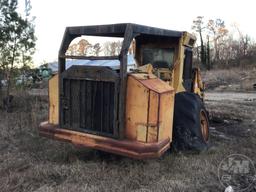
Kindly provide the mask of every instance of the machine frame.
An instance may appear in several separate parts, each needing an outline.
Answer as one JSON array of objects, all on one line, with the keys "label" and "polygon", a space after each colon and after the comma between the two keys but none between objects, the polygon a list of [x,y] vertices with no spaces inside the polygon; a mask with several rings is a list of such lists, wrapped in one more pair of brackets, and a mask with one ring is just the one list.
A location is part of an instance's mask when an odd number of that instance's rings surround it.
[{"label": "machine frame", "polygon": [[[49,110],[49,120],[40,124],[39,131],[40,135],[51,138],[70,142],[78,146],[83,146],[127,156],[141,159],[161,156],[166,150],[170,148],[170,144],[172,140],[171,136],[167,137],[161,141],[149,143],[129,140],[125,137],[125,132],[126,122],[125,122],[127,95],[127,54],[131,44],[134,39],[136,40],[136,48],[139,48],[141,42],[146,42],[152,40],[156,42],[160,39],[160,43],[164,40],[169,41],[176,40],[176,50],[179,54],[176,54],[175,62],[171,70],[172,78],[167,88],[160,80],[156,80],[161,86],[155,91],[161,94],[168,92],[172,92],[177,93],[186,91],[195,93],[202,97],[202,88],[199,70],[195,70],[193,78],[191,75],[191,82],[187,85],[183,82],[184,76],[185,50],[191,50],[196,40],[194,36],[186,32],[175,31],[140,25],[128,23],[123,24],[103,25],[90,26],[68,27],[66,28],[59,52],[58,60],[59,68],[58,75],[52,78],[56,80],[49,81],[50,85],[49,90],[50,106],[54,106],[54,110]],[[63,76],[67,75],[65,72],[66,59],[104,60],[114,60],[118,59],[120,62],[120,70],[117,77],[115,90],[118,92],[118,98],[116,114],[118,121],[116,127],[117,131],[112,137],[107,135],[99,135],[88,132],[81,132],[76,130],[64,129],[61,127],[62,117],[62,109],[65,107],[62,100],[63,96]],[[124,37],[120,54],[117,56],[71,56],[65,54],[72,40],[82,35],[114,37]],[[139,64],[140,56],[139,49],[136,49],[136,55],[135,59]],[[86,68],[87,72],[91,70],[91,76],[95,79],[95,73],[94,68]],[[106,79],[110,72],[105,68],[101,70],[105,73]],[[77,74],[82,72],[78,72],[80,67],[74,67],[73,71]],[[138,76],[139,81],[145,83],[143,78]],[[192,68],[190,69],[192,75]]]}]

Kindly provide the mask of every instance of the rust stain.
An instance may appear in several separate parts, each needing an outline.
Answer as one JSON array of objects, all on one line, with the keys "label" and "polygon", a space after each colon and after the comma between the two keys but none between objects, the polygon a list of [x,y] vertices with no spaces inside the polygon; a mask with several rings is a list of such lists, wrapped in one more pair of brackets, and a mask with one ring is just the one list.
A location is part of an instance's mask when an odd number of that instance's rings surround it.
[{"label": "rust stain", "polygon": [[51,124],[47,122],[40,123],[39,132],[40,135],[49,138],[72,143],[77,146],[89,147],[100,150],[126,156],[133,158],[140,159],[153,158],[160,157],[165,151],[169,149],[170,145],[170,138],[166,139],[160,142],[152,143],[145,143],[128,140],[119,140],[90,134],[73,131],[59,128],[58,126]]},{"label": "rust stain", "polygon": [[147,125],[143,124],[137,124],[136,135],[137,135],[136,137],[137,141],[144,142],[146,142],[147,129]]},{"label": "rust stain", "polygon": [[126,123],[125,136],[127,139],[141,141],[141,142],[152,143],[164,140],[164,139],[171,138],[172,122],[173,117],[174,97],[174,92],[173,88],[166,83],[160,80],[161,79],[156,79],[154,75],[148,76],[148,78],[144,78],[145,74],[130,74],[128,77],[127,86],[126,109]]}]

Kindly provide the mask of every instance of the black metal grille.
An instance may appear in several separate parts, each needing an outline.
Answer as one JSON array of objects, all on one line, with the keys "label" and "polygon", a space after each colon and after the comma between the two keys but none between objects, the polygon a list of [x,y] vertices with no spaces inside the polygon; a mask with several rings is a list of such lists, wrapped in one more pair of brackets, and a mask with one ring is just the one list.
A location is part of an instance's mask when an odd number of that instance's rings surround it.
[{"label": "black metal grille", "polygon": [[90,132],[101,135],[114,135],[114,124],[115,88],[115,83],[113,82],[93,81],[89,80],[63,79],[63,88],[64,96],[62,104],[63,114],[63,127],[68,128]]},{"label": "black metal grille", "polygon": [[96,80],[77,77],[72,70],[66,72],[67,74],[63,75],[62,82],[62,93],[60,106],[61,112],[61,127],[69,129],[77,130],[105,136],[117,136],[117,127],[116,123],[117,115],[116,111],[117,107],[117,96],[116,85],[117,81],[109,80]]}]

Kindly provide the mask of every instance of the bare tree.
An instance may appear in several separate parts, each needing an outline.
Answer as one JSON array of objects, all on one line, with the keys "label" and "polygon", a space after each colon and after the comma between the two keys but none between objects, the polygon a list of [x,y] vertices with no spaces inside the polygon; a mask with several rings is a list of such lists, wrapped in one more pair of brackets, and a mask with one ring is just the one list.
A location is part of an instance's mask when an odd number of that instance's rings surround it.
[{"label": "bare tree", "polygon": [[77,43],[73,43],[71,44],[66,52],[66,55],[84,56],[89,56],[91,55],[95,56],[99,56],[101,51],[101,47],[100,43],[92,44],[87,40],[86,39],[82,39]]},{"label": "bare tree", "polygon": [[100,52],[101,52],[101,48],[100,43],[97,43],[93,45],[94,54],[95,56],[99,56]]},{"label": "bare tree", "polygon": [[222,45],[224,40],[223,38],[228,34],[228,30],[226,28],[225,24],[223,20],[219,19],[214,20],[210,19],[208,22],[207,27],[209,31],[212,35],[213,36],[214,52],[214,63],[215,63],[219,64],[220,60],[220,49],[221,43]]},{"label": "bare tree", "polygon": [[112,41],[108,41],[104,43],[103,48],[104,54],[107,56],[111,56],[118,55],[120,53],[122,45],[122,42],[121,41],[117,41],[111,42]]},{"label": "bare tree", "polygon": [[75,44],[71,44],[68,48],[66,52],[66,55],[77,55],[78,45],[79,44],[73,43]]},{"label": "bare tree", "polygon": [[193,21],[192,30],[196,31],[199,35],[200,39],[200,55],[201,63],[205,65],[206,63],[205,46],[204,47],[203,33],[206,27],[204,24],[203,18],[205,17],[201,16],[196,16],[198,17],[194,20]]},{"label": "bare tree", "polygon": [[77,51],[78,55],[82,55],[80,56],[84,55],[87,55],[89,51],[89,49],[93,46],[85,39],[81,39],[78,43],[78,49]]}]

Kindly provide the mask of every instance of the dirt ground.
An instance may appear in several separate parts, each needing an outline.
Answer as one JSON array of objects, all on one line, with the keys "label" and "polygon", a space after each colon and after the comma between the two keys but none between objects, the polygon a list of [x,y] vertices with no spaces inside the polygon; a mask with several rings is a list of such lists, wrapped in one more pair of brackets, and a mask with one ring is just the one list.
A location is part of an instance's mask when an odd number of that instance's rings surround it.
[{"label": "dirt ground", "polygon": [[[208,91],[206,94],[206,105],[211,119],[210,126],[210,148],[209,150],[199,154],[192,152],[175,153],[170,151],[161,158],[150,160],[137,160],[99,152],[94,150],[76,148],[70,144],[39,137],[37,129],[39,122],[47,119],[47,97],[43,96],[27,95],[24,94],[18,95],[14,101],[15,106],[12,113],[7,113],[0,110],[0,191],[6,192],[17,191],[35,191],[39,192],[64,191],[173,191],[187,191],[194,192],[201,191],[205,192],[212,191],[224,191],[224,187],[220,183],[218,177],[218,166],[222,160],[231,154],[242,154],[248,156],[255,164],[256,158],[256,92],[247,93],[241,92],[217,92]],[[256,184],[255,184],[247,191],[256,191]]]}]

